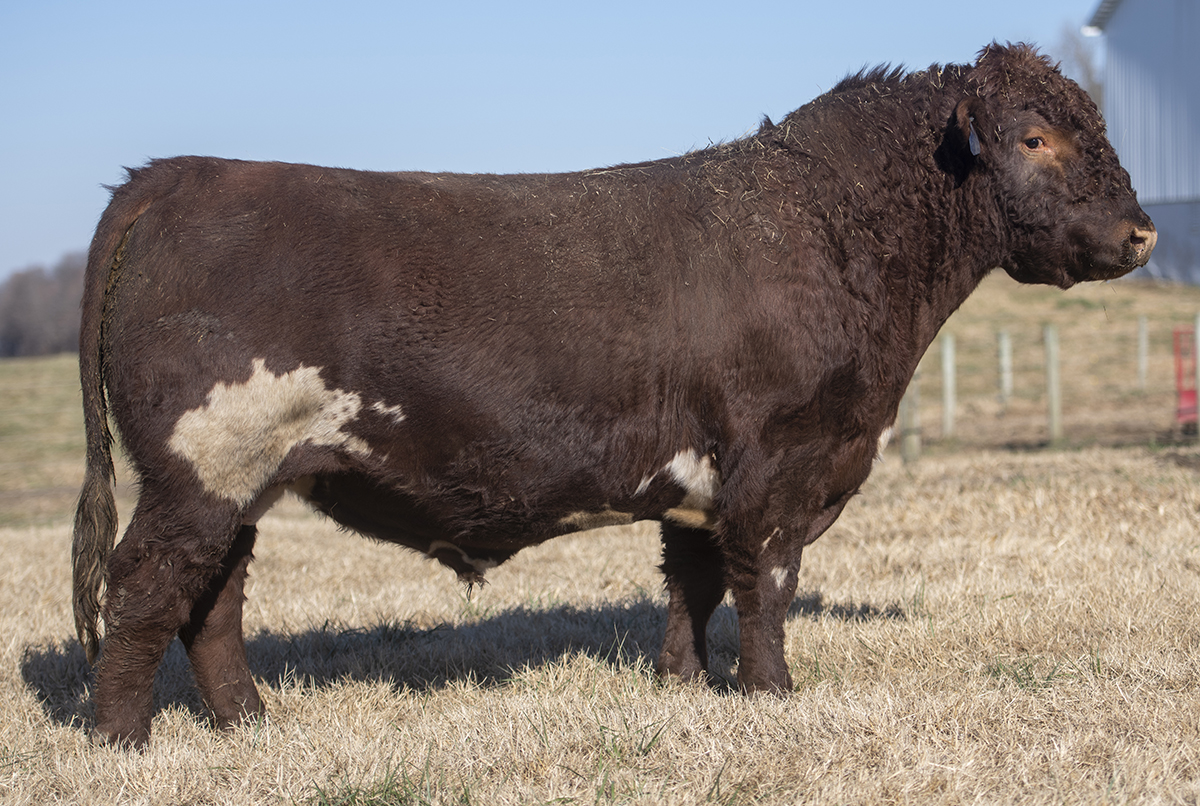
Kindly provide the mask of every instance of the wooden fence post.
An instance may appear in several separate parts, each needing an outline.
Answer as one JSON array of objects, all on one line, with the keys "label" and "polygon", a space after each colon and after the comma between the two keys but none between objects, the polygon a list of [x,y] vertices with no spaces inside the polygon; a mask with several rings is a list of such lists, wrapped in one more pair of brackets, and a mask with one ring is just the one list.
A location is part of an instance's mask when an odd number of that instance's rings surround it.
[{"label": "wooden fence post", "polygon": [[907,464],[915,461],[920,457],[921,441],[919,418],[919,373],[914,375],[907,388],[901,401],[899,415],[901,458]]},{"label": "wooden fence post", "polygon": [[941,337],[942,401],[942,438],[950,438],[954,436],[955,426],[956,392],[956,377],[955,338],[953,334],[945,333]]},{"label": "wooden fence post", "polygon": [[1044,339],[1050,439],[1051,444],[1060,443],[1063,439],[1061,380],[1059,357],[1059,345],[1057,329],[1054,325],[1044,325]]},{"label": "wooden fence post", "polygon": [[1009,401],[1013,394],[1014,389],[1013,378],[1013,356],[1011,336],[1007,330],[1001,330],[997,334],[999,365],[999,400],[1002,407],[1007,407]]}]

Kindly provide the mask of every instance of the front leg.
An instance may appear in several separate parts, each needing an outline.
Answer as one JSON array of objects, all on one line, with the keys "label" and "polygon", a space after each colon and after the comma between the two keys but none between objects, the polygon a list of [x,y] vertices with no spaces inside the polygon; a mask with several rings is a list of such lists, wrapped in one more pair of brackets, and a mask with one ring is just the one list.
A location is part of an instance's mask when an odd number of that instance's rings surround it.
[{"label": "front leg", "polygon": [[783,543],[779,529],[769,535],[753,560],[731,563],[740,570],[732,574],[731,587],[740,627],[740,657],[738,671],[739,687],[746,693],[762,692],[783,693],[792,691],[793,683],[784,655],[785,621],[796,590],[801,551],[798,545],[790,557],[789,552],[771,550],[770,542],[777,540]]},{"label": "front leg", "polygon": [[810,516],[795,517],[792,528],[782,527],[732,530],[726,543],[729,584],[738,614],[740,637],[739,687],[746,693],[760,692],[782,693],[792,691],[793,683],[784,655],[785,621],[796,590],[803,547],[816,539],[835,521],[854,491],[850,490]]}]

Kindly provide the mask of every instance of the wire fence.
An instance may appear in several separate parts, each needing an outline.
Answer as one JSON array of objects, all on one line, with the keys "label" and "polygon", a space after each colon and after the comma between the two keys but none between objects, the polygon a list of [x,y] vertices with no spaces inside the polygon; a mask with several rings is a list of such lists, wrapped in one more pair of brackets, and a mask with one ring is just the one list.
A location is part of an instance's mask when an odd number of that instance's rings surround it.
[{"label": "wire fence", "polygon": [[1028,449],[1055,446],[1174,443],[1195,436],[1195,322],[1140,317],[1110,323],[1099,333],[1048,325],[1037,331],[996,328],[989,337],[967,337],[944,330],[923,357],[902,407],[898,450],[910,461],[922,451],[977,448]]}]

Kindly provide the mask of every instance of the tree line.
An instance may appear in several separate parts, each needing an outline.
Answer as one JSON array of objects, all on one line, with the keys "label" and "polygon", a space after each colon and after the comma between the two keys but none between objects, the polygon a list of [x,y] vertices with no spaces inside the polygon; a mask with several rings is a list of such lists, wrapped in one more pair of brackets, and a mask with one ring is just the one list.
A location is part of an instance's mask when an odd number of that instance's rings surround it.
[{"label": "tree line", "polygon": [[77,351],[80,313],[86,255],[83,251],[66,254],[53,268],[35,267],[16,272],[0,284],[0,357],[25,357]]}]

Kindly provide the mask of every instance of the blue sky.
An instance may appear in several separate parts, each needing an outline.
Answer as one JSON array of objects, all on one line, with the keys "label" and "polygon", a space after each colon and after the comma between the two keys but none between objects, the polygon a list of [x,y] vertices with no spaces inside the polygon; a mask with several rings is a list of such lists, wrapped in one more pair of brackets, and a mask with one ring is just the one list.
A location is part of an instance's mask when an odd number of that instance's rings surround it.
[{"label": "blue sky", "polygon": [[969,62],[988,41],[1031,41],[1053,53],[1065,27],[1085,24],[1100,0],[1042,0],[1034,4],[949,1],[779,2],[519,2],[269,2],[208,0],[204,3],[41,0],[5,0],[0,9],[0,276],[33,265],[51,266],[67,251],[85,249],[108,196],[102,185],[120,182],[124,166],[137,166],[154,157],[189,153],[315,163],[367,169],[526,172],[573,170],[669,156],[750,132],[765,113],[776,120],[859,68],[885,62],[920,69],[932,63]]}]

